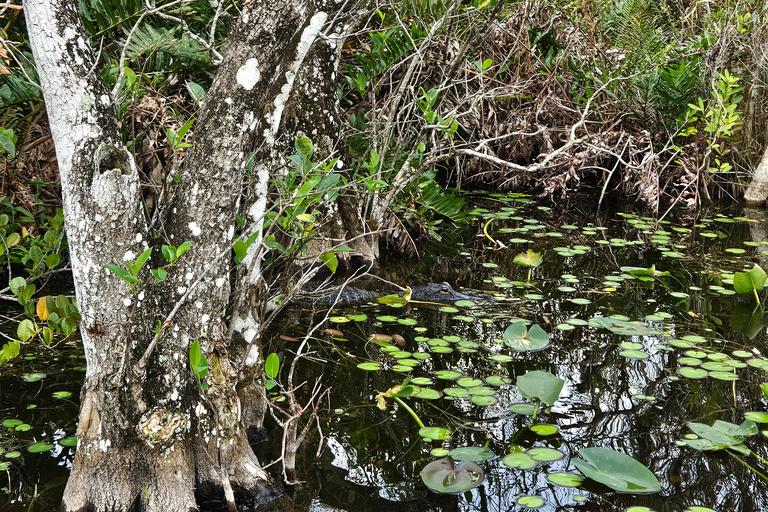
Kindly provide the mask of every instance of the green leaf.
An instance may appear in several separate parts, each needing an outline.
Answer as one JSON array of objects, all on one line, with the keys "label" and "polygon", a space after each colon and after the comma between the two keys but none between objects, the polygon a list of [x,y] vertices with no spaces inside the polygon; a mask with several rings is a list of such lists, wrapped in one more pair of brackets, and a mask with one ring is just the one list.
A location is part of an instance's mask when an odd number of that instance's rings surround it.
[{"label": "green leaf", "polygon": [[517,378],[516,385],[522,396],[529,399],[538,399],[542,402],[550,406],[555,403],[564,384],[564,381],[548,372],[538,370],[529,372]]},{"label": "green leaf", "polygon": [[106,264],[102,266],[108,270],[109,270],[122,279],[127,282],[133,284],[138,283],[141,281],[135,277],[125,269],[121,267],[111,264]]},{"label": "green leaf", "polygon": [[161,245],[161,252],[163,256],[168,263],[173,263],[176,258],[176,252],[174,247],[166,245]]},{"label": "green leaf", "polygon": [[33,337],[37,333],[38,329],[36,325],[29,319],[25,319],[18,324],[17,329],[17,337],[22,341],[27,341]]},{"label": "green leaf", "polygon": [[11,157],[15,157],[15,143],[7,136],[3,133],[0,133],[0,145],[4,151],[8,153]]},{"label": "green leaf", "polygon": [[597,447],[579,449],[579,454],[584,460],[576,458],[572,459],[572,463],[586,476],[615,490],[620,493],[655,493],[660,491],[659,481],[649,469],[631,457],[610,449]]},{"label": "green leaf", "polygon": [[549,336],[542,328],[537,325],[533,325],[530,329],[526,330],[525,323],[522,319],[511,324],[505,331],[503,335],[504,343],[515,351],[536,351],[544,349],[549,345]]},{"label": "green leaf", "polygon": [[27,284],[25,279],[22,277],[16,277],[11,280],[9,284],[10,289],[13,294],[18,296],[20,294],[20,290],[24,288]]},{"label": "green leaf", "polygon": [[54,445],[39,442],[30,446],[27,450],[31,453],[41,453],[53,449]]},{"label": "green leaf", "polygon": [[279,358],[276,353],[270,353],[267,357],[265,363],[265,372],[268,377],[275,380],[279,372]]},{"label": "green leaf", "polygon": [[183,254],[189,250],[191,246],[191,242],[190,241],[186,241],[176,248],[175,253],[176,259],[180,258]]},{"label": "green leaf", "polygon": [[150,272],[157,281],[162,282],[167,278],[167,271],[163,268],[159,268],[155,269],[151,269]]},{"label": "green leaf", "polygon": [[147,260],[150,256],[152,251],[151,247],[141,253],[136,260],[134,264],[132,273],[134,277],[136,277]]},{"label": "green leaf", "polygon": [[461,462],[456,465],[451,457],[447,457],[432,462],[426,465],[420,473],[423,481],[430,489],[440,493],[460,493],[476,487],[481,484],[484,478],[484,472],[478,465],[473,462],[467,461]]},{"label": "green leaf", "polygon": [[513,263],[520,265],[527,268],[534,268],[539,266],[543,261],[543,259],[540,252],[536,253],[530,249],[524,253],[521,253],[514,257]]},{"label": "green leaf", "polygon": [[208,361],[204,354],[202,354],[200,344],[198,339],[195,339],[190,348],[190,363],[193,374],[196,376],[198,380],[203,380],[207,374],[208,366]]},{"label": "green leaf", "polygon": [[338,266],[338,259],[336,255],[332,252],[328,252],[320,255],[318,257],[326,266],[332,273],[335,273]]}]

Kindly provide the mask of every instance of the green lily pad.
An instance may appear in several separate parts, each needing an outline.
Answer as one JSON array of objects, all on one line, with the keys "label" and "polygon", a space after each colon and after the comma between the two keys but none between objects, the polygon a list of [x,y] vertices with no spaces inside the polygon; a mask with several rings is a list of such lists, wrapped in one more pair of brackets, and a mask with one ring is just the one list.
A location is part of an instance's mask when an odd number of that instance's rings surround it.
[{"label": "green lily pad", "polygon": [[41,453],[53,449],[54,445],[39,442],[30,446],[27,450],[31,453]]},{"label": "green lily pad", "polygon": [[449,454],[455,461],[468,461],[477,462],[489,460],[495,456],[492,452],[488,451],[486,447],[460,447],[450,451]]},{"label": "green lily pad", "polygon": [[461,493],[473,488],[481,484],[484,478],[484,472],[478,465],[470,461],[463,461],[455,464],[451,456],[431,462],[419,473],[426,486],[439,493]]},{"label": "green lily pad", "polygon": [[680,375],[687,378],[694,379],[701,379],[706,377],[710,374],[705,370],[700,368],[686,367],[681,367],[679,370]]},{"label": "green lily pad", "polygon": [[564,487],[577,487],[583,483],[583,478],[579,475],[568,473],[551,473],[547,475],[547,479],[551,482],[557,485]]},{"label": "green lily pad", "polygon": [[522,470],[530,469],[536,466],[536,461],[531,458],[527,453],[517,452],[518,453],[513,453],[506,456],[502,459],[503,464],[509,467],[517,469],[524,469]]},{"label": "green lily pad", "polygon": [[530,426],[531,431],[540,436],[548,436],[553,435],[559,432],[559,428],[557,426],[548,424],[538,424]]},{"label": "green lily pad", "polygon": [[505,331],[503,335],[504,343],[513,350],[520,352],[525,352],[542,350],[549,345],[549,336],[542,328],[537,325],[533,325],[528,329],[526,329],[525,321],[519,320],[511,324]]},{"label": "green lily pad", "polygon": [[516,503],[527,508],[534,509],[540,508],[545,505],[545,501],[541,498],[537,496],[521,496],[517,498]]},{"label": "green lily pad", "polygon": [[533,404],[525,403],[520,403],[511,405],[509,408],[510,411],[518,414],[529,415],[533,415],[536,411],[537,407]]},{"label": "green lily pad", "polygon": [[529,449],[526,453],[534,460],[540,462],[551,462],[561,460],[565,455],[564,453],[558,450],[552,448],[542,447],[536,447]]},{"label": "green lily pad", "polygon": [[450,436],[450,430],[446,428],[430,426],[419,429],[419,435],[422,437],[435,440],[447,440]]},{"label": "green lily pad", "polygon": [[573,458],[572,462],[584,475],[615,490],[620,493],[632,493],[639,494],[660,492],[660,484],[651,471],[633,458],[613,450],[605,448],[596,447],[579,449],[579,454],[583,459]]}]

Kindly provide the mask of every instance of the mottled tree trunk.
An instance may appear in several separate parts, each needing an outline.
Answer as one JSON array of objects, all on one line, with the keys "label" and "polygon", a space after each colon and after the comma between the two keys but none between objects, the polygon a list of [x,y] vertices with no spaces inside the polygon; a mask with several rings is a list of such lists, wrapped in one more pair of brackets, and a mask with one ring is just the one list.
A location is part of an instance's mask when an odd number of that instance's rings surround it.
[{"label": "mottled tree trunk", "polygon": [[[88,369],[83,389],[76,456],[61,508],[67,511],[107,511],[144,510],[170,512],[196,510],[199,499],[226,499],[230,506],[264,501],[277,494],[275,485],[261,468],[246,439],[246,427],[261,423],[265,398],[259,379],[262,361],[255,343],[262,327],[253,305],[259,303],[261,246],[258,236],[240,267],[234,292],[230,285],[232,243],[238,234],[234,218],[242,210],[249,230],[244,237],[261,230],[266,205],[269,174],[277,156],[257,162],[250,176],[245,175],[248,155],[258,147],[272,147],[283,117],[284,107],[310,48],[341,4],[305,0],[254,2],[245,7],[213,86],[203,99],[191,150],[182,169],[166,214],[162,240],[154,238],[144,217],[137,168],[121,140],[113,100],[105,88],[73,2],[29,0],[24,9],[56,147],[61,178],[65,219]],[[102,267],[134,260],[149,246],[157,249],[139,276],[141,283],[130,285]],[[147,270],[166,264],[160,253],[160,244],[178,246],[188,240],[192,247],[169,270],[165,282],[156,282]],[[189,347],[197,339],[210,365],[204,391],[190,370]],[[324,83],[328,76],[308,74],[306,79]],[[224,323],[229,309],[233,312],[231,326]]]},{"label": "mottled tree trunk", "polygon": [[746,203],[752,205],[763,204],[768,198],[768,145],[754,173],[751,180],[744,197]]}]

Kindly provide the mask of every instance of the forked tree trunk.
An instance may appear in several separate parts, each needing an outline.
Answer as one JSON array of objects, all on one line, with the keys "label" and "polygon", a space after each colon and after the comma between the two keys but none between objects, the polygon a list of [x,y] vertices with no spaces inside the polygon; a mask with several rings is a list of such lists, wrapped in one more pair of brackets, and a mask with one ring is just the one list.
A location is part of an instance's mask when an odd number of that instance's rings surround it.
[{"label": "forked tree trunk", "polygon": [[[266,207],[267,182],[276,160],[258,162],[248,180],[245,167],[249,153],[262,144],[272,144],[281,124],[285,103],[308,51],[342,3],[280,0],[248,3],[212,87],[202,103],[191,150],[180,175],[165,220],[162,240],[154,238],[144,218],[137,170],[120,137],[114,104],[103,84],[76,9],[76,1],[30,0],[24,7],[31,42],[46,101],[62,182],[63,204],[87,365],[78,432],[78,447],[62,505],[65,511],[108,511],[145,510],[169,512],[195,510],[199,499],[226,499],[230,505],[265,501],[278,492],[259,464],[246,440],[245,427],[260,422],[258,402],[244,416],[242,399],[264,400],[258,382],[261,360],[257,347],[250,347],[262,328],[253,308],[260,281],[260,238],[251,246],[238,274],[238,289],[230,290],[231,247],[236,235],[236,213],[245,212],[246,224],[259,232]],[[150,245],[155,251],[133,286],[102,267],[134,260]],[[165,282],[155,282],[147,270],[164,265],[160,244],[177,246],[189,240],[192,248],[170,267]],[[190,370],[189,355],[193,340],[198,340],[210,365],[204,392]],[[232,326],[224,325],[228,309],[232,310]]]}]

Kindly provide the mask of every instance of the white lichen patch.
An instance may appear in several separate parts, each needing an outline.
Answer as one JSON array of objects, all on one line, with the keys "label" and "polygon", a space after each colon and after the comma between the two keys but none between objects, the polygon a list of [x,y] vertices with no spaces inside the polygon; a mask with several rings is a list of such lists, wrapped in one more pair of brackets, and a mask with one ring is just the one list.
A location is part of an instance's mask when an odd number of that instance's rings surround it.
[{"label": "white lichen patch", "polygon": [[194,222],[190,222],[188,226],[194,237],[195,236],[199,236],[201,233],[201,229],[196,222],[192,221]]},{"label": "white lichen patch", "polygon": [[132,302],[130,298],[124,298],[123,301],[124,306],[126,307],[130,307]]},{"label": "white lichen patch", "polygon": [[204,324],[208,322],[210,320],[210,316],[208,314],[204,314],[201,318],[201,322]]},{"label": "white lichen patch", "polygon": [[216,279],[215,284],[218,288],[220,288],[226,283],[227,279],[223,277],[221,277]]},{"label": "white lichen patch", "polygon": [[255,58],[251,58],[246,61],[244,65],[239,68],[236,75],[236,79],[237,83],[247,90],[251,90],[260,79],[260,72],[258,68],[258,60]]}]

